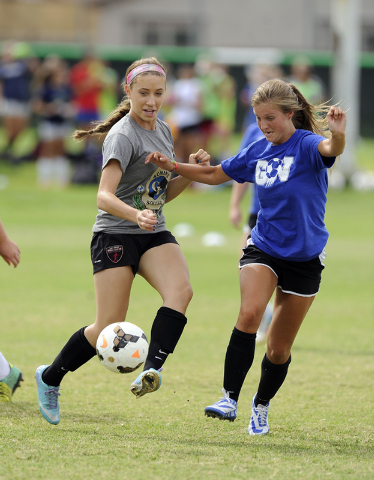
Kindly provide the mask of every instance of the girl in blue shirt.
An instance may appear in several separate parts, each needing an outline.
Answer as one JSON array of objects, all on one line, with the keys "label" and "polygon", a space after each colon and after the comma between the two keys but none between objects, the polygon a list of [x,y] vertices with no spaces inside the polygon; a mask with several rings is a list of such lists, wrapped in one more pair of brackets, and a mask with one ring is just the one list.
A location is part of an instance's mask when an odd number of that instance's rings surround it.
[{"label": "girl in blue shirt", "polygon": [[232,179],[240,183],[248,181],[257,184],[260,209],[257,222],[251,233],[239,264],[240,270],[241,305],[237,323],[232,333],[226,353],[223,388],[224,398],[205,409],[206,415],[232,421],[236,419],[237,403],[241,388],[254,359],[256,333],[267,304],[275,291],[273,318],[268,334],[266,353],[263,360],[258,390],[253,399],[251,418],[248,429],[250,435],[262,435],[269,432],[268,417],[269,403],[285,380],[291,359],[291,348],[300,327],[318,291],[323,267],[324,249],[328,236],[324,221],[327,188],[328,184],[327,169],[333,166],[335,158],[344,151],[346,115],[340,107],[323,105],[315,106],[307,102],[296,87],[276,78],[260,85],[252,97],[252,104],[258,125],[265,137],[216,166],[180,165],[157,152],[150,154],[145,160],[174,171],[191,180],[212,185],[224,183]]}]

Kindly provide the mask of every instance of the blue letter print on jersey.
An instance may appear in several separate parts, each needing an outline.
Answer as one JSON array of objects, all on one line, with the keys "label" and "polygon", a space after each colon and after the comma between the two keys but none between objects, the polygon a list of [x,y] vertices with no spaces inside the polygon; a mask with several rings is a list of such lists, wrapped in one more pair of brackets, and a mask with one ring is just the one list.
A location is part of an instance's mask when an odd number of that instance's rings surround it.
[{"label": "blue letter print on jersey", "polygon": [[277,176],[282,183],[288,180],[290,169],[294,159],[294,157],[285,157],[282,159],[274,158],[268,161],[264,160],[258,160],[256,167],[256,184],[263,186],[268,187],[272,186],[277,178]]}]

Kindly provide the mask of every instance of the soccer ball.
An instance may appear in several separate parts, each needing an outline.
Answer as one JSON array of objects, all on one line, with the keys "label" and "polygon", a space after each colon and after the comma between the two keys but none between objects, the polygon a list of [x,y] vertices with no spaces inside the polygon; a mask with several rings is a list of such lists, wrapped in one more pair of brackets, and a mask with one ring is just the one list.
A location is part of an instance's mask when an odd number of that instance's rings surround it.
[{"label": "soccer ball", "polygon": [[102,365],[111,371],[117,373],[128,373],[132,372],[138,368],[145,362],[148,352],[149,345],[146,337],[141,328],[129,322],[120,322],[111,324],[104,328],[98,338],[96,346],[96,351]]}]

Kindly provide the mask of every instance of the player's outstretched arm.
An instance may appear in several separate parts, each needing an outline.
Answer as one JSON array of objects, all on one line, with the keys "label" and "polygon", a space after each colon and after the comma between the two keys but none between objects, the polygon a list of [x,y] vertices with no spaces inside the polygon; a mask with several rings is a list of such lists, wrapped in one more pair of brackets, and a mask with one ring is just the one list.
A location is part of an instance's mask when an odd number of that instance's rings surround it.
[{"label": "player's outstretched arm", "polygon": [[[161,168],[171,171],[176,171],[179,175],[192,181],[212,185],[218,185],[231,180],[223,171],[220,165],[218,166],[210,166],[187,164],[175,162],[159,152],[153,152],[146,157],[145,162],[146,163],[152,162]],[[198,152],[191,155],[202,159],[204,154],[209,155],[205,151],[200,149]]]},{"label": "player's outstretched arm", "polygon": [[338,156],[342,154],[344,150],[346,141],[345,137],[346,119],[346,113],[339,107],[331,106],[329,111],[327,115],[328,124],[331,134],[331,138],[321,141],[318,146],[319,153],[323,156],[327,157],[331,157]]},{"label": "player's outstretched arm", "polygon": [[[166,196],[165,203],[169,202],[175,198],[187,188],[193,181],[179,175],[169,181],[166,191]],[[198,164],[202,166],[210,166],[210,155],[206,152],[201,150],[202,153],[200,155],[196,154],[191,154],[189,157],[189,163],[194,165]]]},{"label": "player's outstretched arm", "polygon": [[7,236],[5,229],[1,221],[0,222],[0,256],[2,256],[5,262],[9,265],[13,264],[14,267],[16,267],[20,260],[20,250],[18,246]]}]

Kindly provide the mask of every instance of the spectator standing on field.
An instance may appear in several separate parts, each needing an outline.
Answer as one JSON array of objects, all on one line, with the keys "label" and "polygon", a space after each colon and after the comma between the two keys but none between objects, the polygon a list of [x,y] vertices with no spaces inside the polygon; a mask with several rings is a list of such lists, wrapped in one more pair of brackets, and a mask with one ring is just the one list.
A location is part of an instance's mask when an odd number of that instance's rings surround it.
[{"label": "spectator standing on field", "polygon": [[[105,76],[105,67],[102,61],[88,51],[83,59],[71,67],[70,74],[70,83],[72,90],[72,100],[76,113],[75,122],[77,129],[88,129],[92,128],[92,124],[100,120],[101,96],[104,88]],[[101,159],[101,155],[102,139],[88,137],[85,142],[84,151],[80,159],[76,159],[72,179],[72,183],[97,183],[99,167]]]},{"label": "spectator standing on field", "polygon": [[212,146],[214,145],[217,150],[215,154],[218,163],[225,158],[231,157],[231,139],[235,129],[236,111],[237,104],[236,99],[236,84],[234,79],[229,73],[227,65],[218,64],[214,64],[213,71],[214,74],[217,79],[217,87],[216,85],[219,101],[219,110],[214,125],[213,139]]},{"label": "spectator standing on field", "polygon": [[31,81],[35,64],[31,59],[32,53],[24,44],[11,41],[6,41],[2,46],[0,66],[0,116],[5,129],[6,143],[5,149],[2,153],[3,157],[15,163],[21,161],[12,153],[12,148],[18,137],[25,129],[28,125],[30,118]]},{"label": "spectator standing on field", "polygon": [[38,133],[40,144],[38,151],[38,157],[36,162],[37,182],[40,187],[47,188],[54,186],[65,188],[70,184],[70,162],[65,156],[65,138],[72,132],[72,122],[74,111],[71,100],[72,94],[68,79],[69,71],[66,63],[57,57],[47,57],[37,71],[35,77],[36,84],[33,94],[33,107],[38,123]]},{"label": "spectator standing on field", "polygon": [[[202,111],[203,119],[200,130],[203,137],[203,148],[206,150],[211,147],[212,139],[216,137],[217,131],[217,123],[222,117],[223,113],[221,108],[222,103],[220,87],[225,77],[222,70],[218,70],[216,65],[210,58],[203,55],[198,57],[195,64],[195,69],[202,88]],[[211,163],[219,163],[218,157],[222,152],[217,149],[217,152],[212,152]],[[228,108],[224,115],[230,115],[231,108]]]},{"label": "spectator standing on field", "polygon": [[171,123],[174,127],[175,139],[175,154],[179,162],[188,162],[190,153],[196,150],[198,145],[202,143],[202,139],[200,133],[201,124],[203,119],[202,110],[202,104],[203,100],[201,83],[196,76],[194,66],[190,64],[183,64],[178,68],[176,80],[172,84],[170,93],[167,98],[167,102],[170,106],[170,110],[166,117],[166,121]]},{"label": "spectator standing on field", "polygon": [[102,61],[103,68],[101,76],[102,82],[102,89],[100,93],[99,100],[99,113],[100,119],[104,119],[115,109],[118,104],[120,92],[120,84],[118,72],[113,68],[110,65],[108,61]]},{"label": "spectator standing on field", "polygon": [[256,90],[261,84],[270,79],[277,78],[282,78],[283,74],[281,68],[277,65],[265,60],[258,60],[258,61],[246,67],[245,72],[247,82],[245,86],[241,91],[239,95],[239,98],[246,111],[243,122],[243,135],[245,131],[251,124],[256,123],[256,118],[253,112],[251,101],[253,95]]},{"label": "spectator standing on field", "polygon": [[317,104],[325,102],[327,98],[326,88],[320,77],[313,73],[311,63],[307,56],[297,56],[293,61],[291,68],[291,73],[287,80],[290,83],[294,84],[300,91],[306,99],[308,101],[313,104]]},{"label": "spectator standing on field", "polygon": [[92,121],[100,121],[100,95],[103,89],[103,76],[104,66],[101,60],[95,57],[88,52],[83,59],[71,67],[70,74],[70,80],[72,91],[72,98],[76,111],[76,121],[78,128],[89,127]]}]

